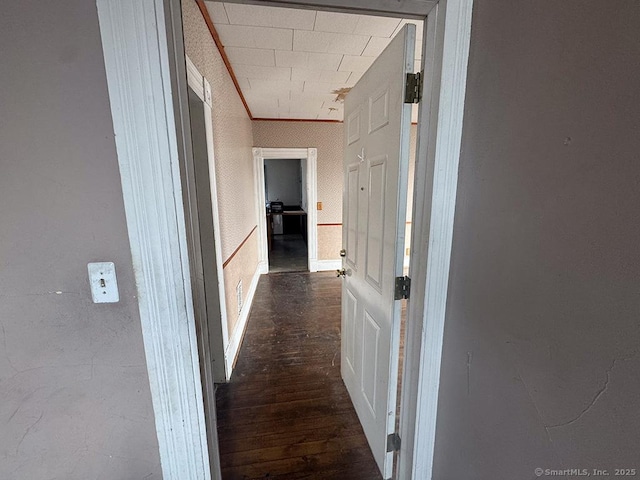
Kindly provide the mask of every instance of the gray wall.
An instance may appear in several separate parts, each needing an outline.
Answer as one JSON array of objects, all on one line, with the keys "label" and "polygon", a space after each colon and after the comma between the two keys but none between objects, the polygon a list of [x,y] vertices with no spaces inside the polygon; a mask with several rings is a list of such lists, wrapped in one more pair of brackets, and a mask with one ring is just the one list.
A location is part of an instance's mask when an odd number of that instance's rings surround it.
[{"label": "gray wall", "polygon": [[265,159],[265,176],[267,201],[281,201],[286,205],[301,205],[302,201],[301,164],[301,160],[285,159]]},{"label": "gray wall", "polygon": [[614,468],[640,468],[640,387],[638,347],[640,340],[640,6],[636,0],[605,2],[590,0],[475,1],[448,306],[443,357],[436,444],[435,479],[533,479],[535,468],[604,468],[614,477]]},{"label": "gray wall", "polygon": [[[0,18],[0,242],[0,452],[0,479],[110,479],[161,478],[159,457],[143,347],[104,70],[95,2],[80,0],[49,2],[29,0],[3,3]],[[86,263],[93,261],[115,261],[121,298],[118,304],[93,304],[88,286]]]}]

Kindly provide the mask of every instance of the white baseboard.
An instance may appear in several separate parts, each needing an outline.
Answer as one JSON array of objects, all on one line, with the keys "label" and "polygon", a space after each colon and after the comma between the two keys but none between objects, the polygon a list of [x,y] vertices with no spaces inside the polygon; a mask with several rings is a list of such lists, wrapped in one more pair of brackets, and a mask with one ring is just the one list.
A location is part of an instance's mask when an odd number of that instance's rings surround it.
[{"label": "white baseboard", "polygon": [[264,261],[260,262],[259,262],[257,271],[258,269],[259,274],[267,274],[269,271],[269,266],[268,262]]},{"label": "white baseboard", "polygon": [[239,349],[243,339],[249,315],[257,286],[261,273],[261,266],[258,265],[253,277],[237,323],[232,334],[231,334],[225,355],[225,360],[227,377],[227,381],[230,380],[235,360],[239,352]]},{"label": "white baseboard", "polygon": [[315,271],[325,271],[336,270],[342,268],[342,260],[338,259],[334,260],[315,260]]}]

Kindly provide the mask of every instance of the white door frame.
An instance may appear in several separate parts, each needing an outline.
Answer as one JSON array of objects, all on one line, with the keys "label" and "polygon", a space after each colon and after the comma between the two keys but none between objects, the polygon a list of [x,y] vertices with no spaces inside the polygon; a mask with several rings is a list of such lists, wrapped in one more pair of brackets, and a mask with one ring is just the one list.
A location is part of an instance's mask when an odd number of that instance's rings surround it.
[{"label": "white door frame", "polygon": [[227,318],[226,299],[223,266],[224,263],[221,246],[220,224],[215,166],[215,159],[213,137],[211,88],[209,83],[185,53],[187,80],[188,85],[203,102],[208,158],[211,202],[212,206],[215,252],[220,310],[220,318],[221,322],[220,329],[216,329],[215,336],[221,335],[222,351],[215,350],[211,352],[215,362],[224,369],[223,377],[214,379],[218,382],[223,382],[229,379],[231,374],[230,367],[225,360],[225,353],[229,344],[229,336]]},{"label": "white door frame", "polygon": [[254,175],[256,190],[256,209],[259,262],[259,273],[269,273],[267,229],[265,211],[266,199],[265,188],[264,159],[299,159],[307,163],[305,185],[307,196],[307,233],[308,267],[310,272],[317,272],[317,211],[316,207],[317,197],[317,148],[270,148],[254,147],[253,151],[254,167]]},{"label": "white door frame", "polygon": [[409,274],[411,278],[411,295],[407,305],[407,314],[400,422],[401,445],[398,468],[399,479],[432,479],[436,432],[437,408],[453,233],[468,64],[473,0],[440,0],[425,20],[423,40],[423,97],[420,101],[412,214],[411,252]]},{"label": "white door frame", "polygon": [[[97,5],[127,224],[138,295],[138,301],[163,474],[163,479],[211,479],[190,281],[184,213],[178,159],[184,153],[177,125],[184,121],[179,106],[185,104],[186,82],[180,8],[176,0],[97,0]],[[433,54],[435,68],[429,106],[421,105],[419,141],[416,168],[414,194],[411,272],[413,285],[407,320],[408,340],[415,333],[416,341],[406,342],[401,419],[403,440],[400,455],[400,479],[430,479],[432,475],[438,391],[459,162],[473,0],[439,0],[437,19],[441,26]],[[345,8],[362,14],[388,12],[390,3],[379,0],[313,0],[314,8]],[[410,13],[402,10],[405,3],[417,8],[410,16],[427,15],[434,2],[413,0],[397,4],[398,16]],[[310,6],[308,1],[261,0],[261,4]],[[427,125],[435,126],[427,135]],[[217,468],[220,462],[210,458]],[[432,187],[431,195],[424,195]]]},{"label": "white door frame", "polygon": [[192,140],[179,136],[183,122],[189,125],[188,112],[175,106],[188,106],[184,53],[179,2],[165,2],[161,0],[97,0],[97,6],[127,225],[137,290],[137,296],[162,469],[164,479],[210,479],[211,475],[195,325],[179,161],[185,154],[185,142]]}]

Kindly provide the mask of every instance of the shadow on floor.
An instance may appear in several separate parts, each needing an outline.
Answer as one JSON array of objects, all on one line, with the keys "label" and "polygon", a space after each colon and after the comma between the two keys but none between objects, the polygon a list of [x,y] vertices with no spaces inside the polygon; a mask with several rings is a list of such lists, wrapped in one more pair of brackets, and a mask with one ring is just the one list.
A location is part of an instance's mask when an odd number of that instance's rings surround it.
[{"label": "shadow on floor", "polygon": [[274,235],[272,242],[272,247],[269,253],[269,272],[271,273],[308,271],[308,253],[307,246],[301,233],[292,234]]}]

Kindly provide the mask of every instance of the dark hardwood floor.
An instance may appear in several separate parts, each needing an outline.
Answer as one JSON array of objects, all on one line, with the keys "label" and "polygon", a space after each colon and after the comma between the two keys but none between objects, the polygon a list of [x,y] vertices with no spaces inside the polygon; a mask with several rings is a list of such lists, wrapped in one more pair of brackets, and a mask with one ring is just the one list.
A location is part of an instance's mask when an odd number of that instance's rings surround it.
[{"label": "dark hardwood floor", "polygon": [[263,274],[258,285],[245,336],[231,382],[218,388],[216,396],[221,463],[224,480],[247,479],[310,479],[373,480],[381,478],[363,432],[340,375],[340,297],[341,281],[331,273],[308,273]]}]

